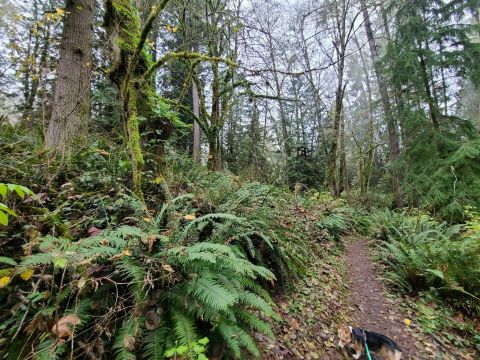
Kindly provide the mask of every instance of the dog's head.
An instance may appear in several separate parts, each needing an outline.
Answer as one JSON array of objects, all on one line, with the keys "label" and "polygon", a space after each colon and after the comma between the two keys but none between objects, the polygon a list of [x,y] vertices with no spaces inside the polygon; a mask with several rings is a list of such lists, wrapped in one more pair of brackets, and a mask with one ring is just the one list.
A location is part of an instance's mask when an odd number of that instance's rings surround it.
[{"label": "dog's head", "polygon": [[347,344],[351,344],[352,342],[352,332],[351,327],[343,325],[340,325],[337,330],[337,333],[339,340],[337,347],[343,349]]}]

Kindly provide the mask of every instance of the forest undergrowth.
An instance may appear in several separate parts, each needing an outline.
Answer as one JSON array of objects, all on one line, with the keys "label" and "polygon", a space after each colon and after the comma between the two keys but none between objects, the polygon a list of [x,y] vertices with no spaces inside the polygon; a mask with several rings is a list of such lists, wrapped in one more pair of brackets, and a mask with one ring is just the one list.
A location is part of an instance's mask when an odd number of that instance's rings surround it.
[{"label": "forest undergrowth", "polygon": [[[8,210],[8,225],[2,229],[2,252],[0,273],[1,319],[0,336],[3,356],[8,359],[102,358],[133,359],[243,357],[260,355],[254,338],[274,337],[270,323],[278,317],[271,296],[296,286],[296,281],[305,276],[316,239],[332,243],[349,226],[343,202],[319,193],[298,194],[268,185],[242,180],[233,175],[211,172],[174,152],[169,156],[162,177],[151,173],[143,203],[123,186],[122,158],[96,143],[57,174],[31,179],[42,172],[40,167],[30,166],[29,161],[40,163],[42,154],[27,150],[7,160],[14,169],[0,190]],[[21,137],[10,146],[25,146]],[[13,184],[26,184],[32,191],[19,187]],[[87,168],[80,172],[76,166]]]},{"label": "forest undergrowth", "polygon": [[[113,358],[118,359],[206,359],[263,357],[268,358],[338,358],[334,349],[336,324],[352,320],[354,310],[348,304],[348,277],[342,251],[346,236],[355,233],[374,238],[371,254],[379,265],[380,274],[390,282],[391,288],[405,306],[411,321],[446,349],[454,347],[469,359],[479,351],[478,254],[480,216],[472,209],[467,209],[468,219],[465,224],[450,225],[435,219],[420,210],[364,210],[354,202],[312,190],[296,191],[251,181],[226,173],[212,172],[173,151],[169,152],[162,175],[147,172],[143,202],[128,190],[128,175],[122,157],[126,155],[99,140],[66,165],[48,163],[48,157],[29,148],[28,139],[17,134],[3,152],[14,148],[16,156],[3,157],[3,166],[13,169],[0,189],[3,200],[2,255],[0,259],[0,280],[1,354],[7,359]],[[61,170],[46,175],[41,166],[30,166],[43,163]]]}]

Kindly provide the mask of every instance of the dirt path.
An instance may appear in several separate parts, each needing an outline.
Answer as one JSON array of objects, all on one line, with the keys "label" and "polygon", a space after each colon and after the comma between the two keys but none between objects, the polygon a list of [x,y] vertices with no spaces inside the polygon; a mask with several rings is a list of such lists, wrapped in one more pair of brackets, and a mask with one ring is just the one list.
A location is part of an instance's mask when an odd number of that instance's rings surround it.
[{"label": "dirt path", "polygon": [[[408,327],[405,322],[406,316],[397,300],[393,299],[382,283],[368,255],[368,244],[366,238],[345,238],[345,252],[338,247],[331,248],[326,244],[316,252],[324,257],[315,257],[304,279],[299,280],[292,292],[275,300],[280,320],[271,324],[276,337],[275,341],[259,334],[255,335],[262,351],[262,358],[267,360],[280,359],[292,360],[299,359],[341,360],[346,358],[335,349],[337,324],[343,323],[382,333],[392,338],[403,350],[403,360],[448,359],[440,354],[438,349],[413,320]],[[376,356],[375,360],[382,360]]]},{"label": "dirt path", "polygon": [[349,301],[350,305],[354,310],[355,326],[368,330],[378,332],[386,335],[393,339],[401,348],[403,352],[403,359],[427,359],[433,358],[424,352],[425,347],[421,342],[414,337],[416,329],[405,324],[405,317],[400,311],[395,303],[389,299],[388,294],[375,271],[372,263],[368,256],[368,247],[367,240],[363,239],[358,239],[346,244],[346,257],[348,265],[351,285]]}]

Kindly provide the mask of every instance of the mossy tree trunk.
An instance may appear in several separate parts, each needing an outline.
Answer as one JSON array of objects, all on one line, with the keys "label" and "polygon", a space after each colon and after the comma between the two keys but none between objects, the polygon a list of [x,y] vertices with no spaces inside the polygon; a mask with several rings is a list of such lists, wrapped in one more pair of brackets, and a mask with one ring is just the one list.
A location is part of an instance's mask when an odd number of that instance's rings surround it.
[{"label": "mossy tree trunk", "polygon": [[373,110],[373,99],[370,76],[367,62],[360,44],[357,37],[353,38],[357,48],[365,78],[367,98],[367,114],[368,118],[367,125],[368,126],[366,150],[364,151],[361,144],[357,142],[354,135],[352,133],[352,138],[353,138],[359,151],[359,174],[360,192],[363,196],[369,189],[371,176],[373,168],[373,164],[375,152],[374,135]]},{"label": "mossy tree trunk", "polygon": [[[212,101],[210,117],[211,130],[209,134],[209,149],[207,167],[208,165],[209,170],[215,171],[219,171],[222,167],[220,155],[220,124],[221,120],[220,95],[220,90],[219,67],[217,62],[213,62],[211,65],[212,75]],[[209,56],[218,56],[218,44],[215,43],[210,45]]]},{"label": "mossy tree trunk", "polygon": [[[218,62],[222,62],[231,67],[237,66],[232,60],[219,57],[220,51],[211,52],[207,55],[196,52],[181,51],[177,52],[168,52],[154,62],[151,53],[146,47],[147,36],[153,27],[153,22],[170,0],[160,0],[157,5],[153,6],[143,28],[138,10],[131,0],[106,0],[106,9],[104,21],[111,44],[111,66],[109,73],[110,80],[117,85],[123,109],[128,139],[128,145],[131,157],[133,190],[139,197],[143,198],[141,187],[142,183],[142,172],[144,165],[139,119],[146,119],[147,127],[152,125],[162,132],[161,140],[166,139],[172,131],[172,126],[170,120],[165,118],[160,107],[161,103],[168,108],[164,99],[159,97],[155,92],[154,76],[157,70],[170,61],[191,60],[195,66],[204,61],[212,62],[212,68],[218,67]],[[221,99],[226,97],[227,92],[217,94],[218,101],[212,107],[213,116],[208,117],[206,109],[201,82],[193,76],[193,70],[187,82],[193,78],[196,82],[200,99],[200,117],[197,119],[207,135],[216,137],[208,140],[212,146],[215,171],[221,167],[219,132],[223,124],[225,113],[229,106],[220,106]],[[163,150],[161,144],[157,153],[159,162],[162,162]],[[206,118],[215,117],[215,121],[210,121],[212,128],[208,128]],[[228,81],[218,78],[217,81],[228,83]],[[166,100],[178,105],[176,101]]]},{"label": "mossy tree trunk", "polygon": [[208,155],[207,166],[209,170],[214,171],[222,171],[221,150],[221,144],[219,140],[219,133],[218,129],[209,129],[212,131],[208,135],[208,144],[209,146],[208,151]]},{"label": "mossy tree trunk", "polygon": [[[194,120],[193,143],[193,158],[197,163],[201,163],[201,130],[198,121]],[[195,82],[192,81],[192,97],[193,113],[197,120],[200,116],[199,107],[199,97],[198,90],[196,86]]]},{"label": "mossy tree trunk", "polygon": [[348,177],[347,164],[346,155],[345,132],[345,118],[343,112],[342,114],[340,134],[340,150],[339,173],[339,193],[342,193],[343,191],[348,192],[350,191],[350,183]]},{"label": "mossy tree trunk", "polygon": [[326,182],[332,196],[339,196],[340,192],[338,184],[337,165],[337,160],[339,155],[339,144],[341,128],[341,121],[343,114],[343,101],[345,93],[346,84],[344,80],[346,50],[353,33],[353,26],[356,17],[347,25],[347,2],[344,0],[337,0],[332,3],[334,16],[333,29],[332,29],[334,38],[333,43],[335,51],[335,55],[337,66],[337,83],[335,95],[335,100],[332,131],[330,149],[328,157]]},{"label": "mossy tree trunk", "polygon": [[339,144],[341,119],[343,108],[343,101],[345,90],[345,85],[343,81],[344,69],[344,52],[339,56],[338,79],[334,112],[334,117],[332,135],[327,170],[327,182],[330,193],[334,196],[339,196],[339,191],[336,179],[338,147]]},{"label": "mossy tree trunk", "polygon": [[109,70],[109,77],[118,87],[123,110],[128,138],[128,146],[131,158],[133,190],[136,195],[143,199],[141,187],[142,183],[142,173],[144,162],[139,123],[139,117],[145,118],[150,122],[161,120],[156,110],[158,100],[152,78],[152,72],[147,72],[154,65],[150,52],[146,49],[145,42],[154,20],[164,8],[169,0],[163,0],[153,8],[142,30],[139,12],[131,0],[107,0],[104,21],[111,44],[111,60],[112,64]]}]

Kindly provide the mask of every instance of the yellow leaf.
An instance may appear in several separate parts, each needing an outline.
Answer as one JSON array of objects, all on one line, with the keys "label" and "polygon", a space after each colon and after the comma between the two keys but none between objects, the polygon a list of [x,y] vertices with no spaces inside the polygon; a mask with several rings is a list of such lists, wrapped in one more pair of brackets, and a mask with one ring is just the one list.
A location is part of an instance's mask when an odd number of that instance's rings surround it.
[{"label": "yellow leaf", "polygon": [[404,324],[405,322],[406,326],[410,326],[411,322],[411,320],[406,318],[405,320],[404,318]]},{"label": "yellow leaf", "polygon": [[128,256],[132,256],[132,252],[128,249],[127,249],[123,251],[123,255]]},{"label": "yellow leaf", "polygon": [[33,275],[34,274],[34,270],[32,269],[28,269],[23,272],[22,272],[20,276],[24,281],[28,281]]},{"label": "yellow leaf", "polygon": [[59,16],[63,16],[65,11],[64,10],[60,8],[56,8],[56,14]]},{"label": "yellow leaf", "polygon": [[173,273],[174,271],[174,269],[170,266],[172,265],[164,264],[163,263],[162,268],[165,270],[170,273]]},{"label": "yellow leaf", "polygon": [[87,280],[84,278],[82,278],[78,281],[77,286],[80,290],[81,289],[86,285]]},{"label": "yellow leaf", "polygon": [[194,214],[187,214],[189,215],[185,215],[184,218],[183,216],[184,220],[191,221],[197,218],[196,217]]},{"label": "yellow leaf", "polygon": [[144,217],[143,220],[146,222],[151,222],[152,220],[152,219],[148,217]]},{"label": "yellow leaf", "polygon": [[96,150],[98,154],[106,156],[110,156],[110,153],[105,150],[101,149],[98,149]]},{"label": "yellow leaf", "polygon": [[177,29],[175,26],[171,28],[171,30],[174,34],[177,30]]},{"label": "yellow leaf", "polygon": [[4,276],[0,278],[0,289],[6,287],[9,283],[11,279],[9,276]]}]

